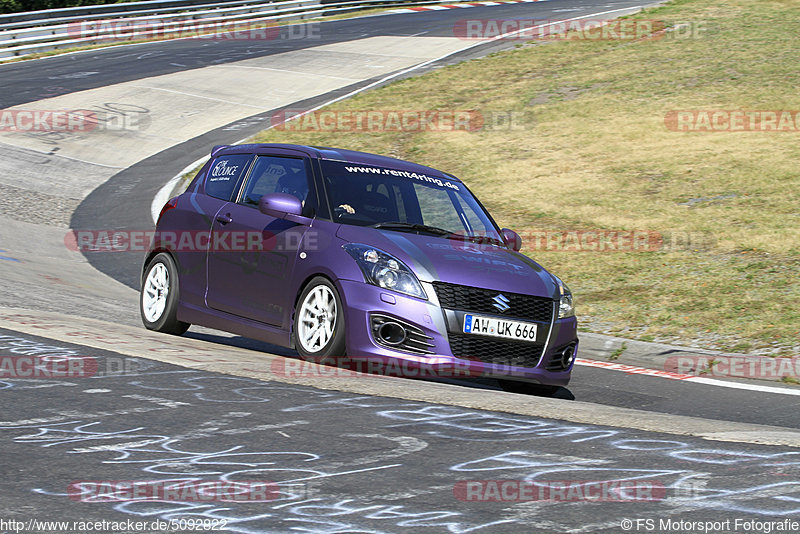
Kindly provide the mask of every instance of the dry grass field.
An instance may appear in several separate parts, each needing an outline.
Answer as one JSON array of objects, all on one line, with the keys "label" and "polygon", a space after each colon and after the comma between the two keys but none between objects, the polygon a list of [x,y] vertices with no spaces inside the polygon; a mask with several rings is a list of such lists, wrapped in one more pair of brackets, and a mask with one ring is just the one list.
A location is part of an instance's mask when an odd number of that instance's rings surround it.
[{"label": "dry grass field", "polygon": [[[487,127],[474,131],[393,131],[267,130],[256,140],[341,147],[385,154],[433,166],[462,177],[503,226],[512,227],[528,238],[523,251],[562,277],[576,293],[582,329],[628,337],[779,356],[800,355],[800,164],[800,124],[791,131],[673,131],[664,118],[675,110],[799,110],[800,77],[800,0],[675,0],[664,6],[635,15],[633,19],[663,21],[668,30],[647,39],[549,39],[519,43],[518,48],[393,83],[332,106],[331,110],[475,110],[486,117],[514,112],[514,127]],[[579,231],[647,231],[663,237],[663,246],[625,251],[558,250],[558,243],[535,238],[545,232],[554,235]]]}]

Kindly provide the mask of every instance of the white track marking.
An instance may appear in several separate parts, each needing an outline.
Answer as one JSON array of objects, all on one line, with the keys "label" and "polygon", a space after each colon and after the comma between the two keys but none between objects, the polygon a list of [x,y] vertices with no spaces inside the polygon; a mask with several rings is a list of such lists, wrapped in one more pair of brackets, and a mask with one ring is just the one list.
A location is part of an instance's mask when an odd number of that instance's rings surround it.
[{"label": "white track marking", "polygon": [[795,389],[727,381],[691,375],[651,369],[611,362],[584,359],[578,358],[575,363],[577,365],[604,369],[632,374],[644,375],[673,380],[696,383],[713,386],[775,394],[800,396],[800,388]]},{"label": "white track marking", "polygon": [[[215,65],[216,68],[226,68],[249,69],[264,70],[294,74],[298,74],[303,75],[308,73],[301,71],[296,71],[285,69],[281,69],[266,67],[245,65],[229,64],[225,64],[223,65]],[[354,78],[322,74],[315,74],[315,76],[350,81],[354,80]],[[368,54],[371,56],[376,54]]]},{"label": "white track marking", "polygon": [[220,102],[233,105],[253,108],[262,110],[264,106],[259,106],[238,102],[201,95],[186,92],[177,90],[151,86],[135,84],[132,87],[149,90],[166,92],[174,94],[212,101]]}]

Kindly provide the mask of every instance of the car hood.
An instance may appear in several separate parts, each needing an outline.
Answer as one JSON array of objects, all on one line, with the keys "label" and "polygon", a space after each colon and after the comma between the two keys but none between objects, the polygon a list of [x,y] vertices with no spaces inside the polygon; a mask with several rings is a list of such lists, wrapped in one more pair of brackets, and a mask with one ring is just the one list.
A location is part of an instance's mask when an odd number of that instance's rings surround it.
[{"label": "car hood", "polygon": [[427,235],[346,225],[340,225],[336,235],[347,242],[366,244],[380,249],[397,257],[412,269],[421,281],[431,282],[438,281],[502,291],[546,297],[558,298],[560,294],[557,280],[537,263],[522,254],[500,247],[484,245]]}]

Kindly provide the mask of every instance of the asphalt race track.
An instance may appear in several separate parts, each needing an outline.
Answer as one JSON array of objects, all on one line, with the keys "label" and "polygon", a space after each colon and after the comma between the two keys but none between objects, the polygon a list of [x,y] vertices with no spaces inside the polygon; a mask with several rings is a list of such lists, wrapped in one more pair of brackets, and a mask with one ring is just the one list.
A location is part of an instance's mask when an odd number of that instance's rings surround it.
[{"label": "asphalt race track", "polygon": [[[743,521],[795,517],[797,480],[789,474],[800,458],[793,448],[716,442],[666,434],[560,422],[555,420],[319,389],[206,372],[34,336],[23,336],[28,351],[58,348],[61,355],[93,362],[91,374],[63,380],[5,380],[0,383],[7,405],[16,407],[0,425],[3,462],[14,466],[3,485],[3,517],[25,520],[27,516],[73,522],[204,518],[223,521],[231,532],[396,532],[423,529],[433,532],[519,532],[523,524],[554,532],[581,531],[618,531],[623,518],[671,517],[690,521],[718,521],[732,516]],[[270,481],[278,488],[267,502],[124,502],[94,502],[93,482],[169,480],[189,482],[211,478],[229,481]],[[648,490],[623,502],[590,503],[566,493],[554,502],[474,502],[463,489],[467,481],[516,480],[537,482],[576,481],[611,480]],[[2,330],[0,343],[21,342],[16,332]]]},{"label": "asphalt race track", "polygon": [[[336,374],[313,365],[297,376],[292,351],[195,326],[182,338],[149,333],[140,324],[137,300],[142,253],[80,253],[69,248],[69,229],[150,230],[153,199],[166,183],[216,145],[240,141],[270,125],[272,116],[284,109],[308,109],[376,85],[514,45],[514,41],[476,42],[453,38],[454,23],[467,17],[554,19],[620,16],[646,4],[631,1],[549,0],[540,2],[363,17],[318,24],[313,33],[296,30],[277,39],[257,42],[179,40],[103,49],[0,65],[0,109],[88,109],[107,119],[99,131],[57,135],[0,133],[0,359],[51,356],[74,362],[79,371],[68,377],[1,378],[0,462],[6,475],[0,485],[0,533],[19,531],[86,531],[71,522],[212,519],[231,532],[609,532],[642,531],[668,517],[690,521],[781,520],[800,516],[799,390],[773,382],[714,380],[702,383],[582,365],[575,367],[572,383],[553,399],[502,392],[492,380],[419,380]],[[90,502],[92,481],[212,480],[270,482],[277,490],[266,502],[204,502],[199,498],[169,502]],[[491,498],[491,480],[545,486],[566,481],[569,488],[551,500]],[[628,363],[658,369],[666,355],[703,353],[689,349],[630,342]],[[629,485],[644,496],[620,502],[586,497],[591,480]],[[582,333],[582,357],[604,360],[623,340]],[[69,526],[27,524],[30,519],[70,522]],[[468,481],[480,481],[485,492],[466,493]],[[26,522],[22,530],[1,521],[10,519]],[[166,531],[152,526],[123,532]]]}]

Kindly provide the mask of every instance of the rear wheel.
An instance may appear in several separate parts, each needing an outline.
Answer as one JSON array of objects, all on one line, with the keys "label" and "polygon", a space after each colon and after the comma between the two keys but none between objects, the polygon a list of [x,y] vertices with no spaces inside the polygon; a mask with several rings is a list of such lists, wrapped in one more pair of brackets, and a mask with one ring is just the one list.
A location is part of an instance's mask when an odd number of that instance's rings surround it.
[{"label": "rear wheel", "polygon": [[345,331],[344,316],[340,297],[336,288],[330,281],[322,277],[315,277],[301,293],[295,313],[294,326],[295,346],[301,357],[321,363],[335,362],[335,358],[341,358],[345,356]]},{"label": "rear wheel", "polygon": [[145,327],[150,330],[177,335],[181,335],[186,332],[190,325],[177,319],[177,310],[179,298],[179,280],[175,263],[171,256],[165,253],[159,253],[147,264],[140,294],[140,313]]}]

